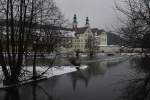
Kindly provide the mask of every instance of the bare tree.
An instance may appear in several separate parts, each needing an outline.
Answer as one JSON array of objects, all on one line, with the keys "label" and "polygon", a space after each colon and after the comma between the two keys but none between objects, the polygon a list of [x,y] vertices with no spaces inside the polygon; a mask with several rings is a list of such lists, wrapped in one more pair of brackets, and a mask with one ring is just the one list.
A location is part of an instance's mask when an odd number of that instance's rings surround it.
[{"label": "bare tree", "polygon": [[124,25],[121,29],[120,27],[120,32],[124,34],[122,35],[127,39],[130,44],[130,46],[135,47],[141,47],[144,51],[144,49],[148,50],[149,48],[150,47],[146,44],[150,41],[146,41],[149,39],[146,40],[147,37],[149,37],[150,29],[150,1],[148,0],[124,0],[124,2],[123,3],[127,6],[124,8],[122,8],[117,5],[116,6],[117,10],[121,12],[127,16],[127,19],[125,23],[125,27]]},{"label": "bare tree", "polygon": [[[5,35],[6,39],[5,43],[7,44],[3,46],[3,41],[1,38],[0,43],[0,64],[2,68],[3,73],[5,77],[4,82],[4,84],[15,84],[19,82],[19,78],[21,77],[22,65],[24,59],[28,52],[29,47],[33,45],[38,45],[38,43],[41,43],[40,37],[41,35],[39,37],[39,38],[32,37],[32,34],[35,33],[40,30],[40,34],[42,34],[43,34],[42,29],[44,30],[44,24],[47,24],[52,23],[53,20],[56,19],[62,24],[61,22],[63,18],[62,19],[61,13],[58,8],[55,4],[53,0],[1,0],[0,3],[0,14],[3,15],[1,18],[2,19],[1,26],[3,26],[5,30],[4,31],[5,34],[2,33],[2,35]],[[38,48],[34,48],[35,56],[34,54],[33,69],[33,77],[39,77],[37,76],[36,75],[36,64],[35,66],[36,58],[36,53]]]}]

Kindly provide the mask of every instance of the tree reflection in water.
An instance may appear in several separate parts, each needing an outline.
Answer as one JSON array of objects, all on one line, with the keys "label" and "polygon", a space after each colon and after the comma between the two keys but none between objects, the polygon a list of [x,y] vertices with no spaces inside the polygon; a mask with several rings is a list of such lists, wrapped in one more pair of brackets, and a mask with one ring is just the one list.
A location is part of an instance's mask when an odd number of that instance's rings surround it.
[{"label": "tree reflection in water", "polygon": [[[95,62],[91,63],[91,62],[86,65],[90,66],[88,68],[83,70],[79,70],[73,73],[68,74],[55,77],[39,83],[35,83],[31,84],[16,88],[9,89],[5,92],[2,90],[0,90],[0,100],[68,100],[67,97],[69,98],[68,93],[73,94],[71,95],[72,97],[74,92],[73,89],[75,90],[82,86],[83,92],[84,91],[86,91],[93,88],[88,87],[89,83],[93,84],[91,80],[98,80],[94,82],[98,82],[101,76],[105,74],[107,71],[108,70],[114,66],[118,66],[117,65],[122,63],[124,61],[120,60],[122,61],[110,62],[112,61],[106,62],[108,61],[100,62]],[[89,88],[84,90],[84,86],[85,84],[85,88]],[[71,87],[68,85],[71,84]],[[70,83],[70,79],[71,77],[71,81]],[[74,96],[76,94],[75,92]],[[79,84],[77,83],[80,82]],[[67,86],[69,87],[64,87]],[[65,83],[64,81],[65,79]],[[82,85],[80,84],[84,84]],[[5,99],[4,97],[5,95]],[[72,98],[71,96],[70,98]],[[67,90],[64,90],[65,89]],[[80,92],[80,89],[79,90]],[[4,93],[6,94],[3,94]],[[83,94],[84,96],[84,93]],[[91,95],[92,97],[92,94]]]},{"label": "tree reflection in water", "polygon": [[20,96],[19,93],[18,88],[11,88],[5,91],[7,92],[4,98],[4,100],[20,100]]},{"label": "tree reflection in water", "polygon": [[[4,99],[1,100],[40,100],[41,97],[42,99],[43,100],[63,100],[63,98],[59,97],[54,97],[48,93],[45,89],[36,83],[32,83],[30,89],[27,88],[27,91],[26,90],[25,91],[23,87],[22,89],[19,87],[6,89],[5,91],[6,93]],[[29,97],[25,97],[22,95],[26,94],[25,92],[27,92],[27,94],[28,96]],[[32,86],[32,90],[31,88]]]},{"label": "tree reflection in water", "polygon": [[127,82],[129,82],[127,86],[126,88],[125,86],[125,90],[122,94],[122,97],[120,97],[124,100],[150,100],[150,61],[149,63],[150,59],[149,57],[145,57],[143,58],[134,58],[131,60],[131,64],[134,69],[135,67],[135,69],[137,72],[136,78],[132,79]]}]

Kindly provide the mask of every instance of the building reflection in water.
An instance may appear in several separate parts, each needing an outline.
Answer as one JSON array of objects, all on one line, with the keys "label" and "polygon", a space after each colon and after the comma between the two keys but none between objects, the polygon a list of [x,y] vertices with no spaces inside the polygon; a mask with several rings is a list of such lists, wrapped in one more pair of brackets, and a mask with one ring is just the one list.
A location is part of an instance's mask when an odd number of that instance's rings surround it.
[{"label": "building reflection in water", "polygon": [[98,76],[98,77],[104,75],[105,73],[108,69],[109,68],[114,67],[112,66],[116,66],[122,62],[124,61],[122,60],[118,61],[110,61],[96,62],[91,62],[87,64],[88,66],[89,67],[85,70],[79,70],[73,73],[72,73],[69,75],[72,81],[73,90],[75,90],[77,87],[78,82],[81,82],[85,84],[85,87],[88,87],[88,84],[92,78]]},{"label": "building reflection in water", "polygon": [[[65,96],[68,95],[68,92],[72,92],[73,94],[73,90],[75,91],[77,87],[81,86],[83,86],[77,83],[80,83],[85,85],[85,88],[87,88],[90,82],[92,83],[92,81],[91,80],[95,78],[95,77],[99,77],[104,75],[107,71],[108,69],[114,67],[112,66],[116,66],[122,62],[123,61],[117,61],[113,62],[109,61],[111,62],[103,61],[105,62],[96,62],[86,64],[89,66],[88,68],[84,70],[80,70],[72,73],[59,76],[51,78],[46,81],[38,82],[40,83],[35,83],[31,84],[16,88],[12,88],[5,90],[0,90],[0,100],[66,100]],[[64,84],[68,84],[68,87],[64,88],[64,85],[67,86]],[[68,91],[65,95],[64,91]],[[63,90],[67,88],[69,90]],[[64,92],[64,95],[61,95],[59,94],[63,94]],[[69,88],[69,84],[71,85]],[[70,81],[71,78],[71,83]]]}]

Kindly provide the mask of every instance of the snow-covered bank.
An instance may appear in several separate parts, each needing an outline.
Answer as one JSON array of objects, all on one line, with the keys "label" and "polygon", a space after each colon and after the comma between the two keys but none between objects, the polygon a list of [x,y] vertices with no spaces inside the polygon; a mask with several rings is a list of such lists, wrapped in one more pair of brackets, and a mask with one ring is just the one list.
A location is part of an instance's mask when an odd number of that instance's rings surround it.
[{"label": "snow-covered bank", "polygon": [[[55,66],[51,68],[43,75],[48,78],[55,76],[64,74],[74,72],[78,70],[76,68],[80,66],[59,66],[61,67],[57,66]],[[36,71],[40,73],[41,72],[42,72],[46,71],[48,67],[43,67],[37,66],[36,69]],[[28,66],[30,67],[27,67],[24,69],[30,72],[32,72],[33,69],[32,66]],[[81,65],[80,67],[81,71],[82,69],[86,69],[88,67],[85,65]]]},{"label": "snow-covered bank", "polygon": [[[44,80],[54,76],[62,75],[68,73],[74,72],[77,71],[77,67],[80,67],[78,66],[59,66],[61,67],[57,66],[55,66],[51,68],[43,75],[44,76],[36,80],[37,81]],[[1,77],[0,82],[0,89],[3,89],[13,87],[24,85],[24,84],[28,84],[34,82],[34,80],[32,80],[24,81],[20,83],[15,85],[11,85],[7,86],[3,85],[3,77],[1,67],[0,70],[0,79]],[[23,70],[27,70],[25,71],[31,74],[29,74],[24,76],[23,79],[28,79],[30,76],[30,78],[32,77],[32,73],[33,67],[31,66],[26,66],[28,67],[24,67]],[[36,69],[37,72],[40,73],[41,73],[47,70],[48,68],[49,67],[41,66],[37,66]],[[80,66],[81,71],[82,69],[86,69],[88,67],[85,65],[81,65],[83,66]]]}]

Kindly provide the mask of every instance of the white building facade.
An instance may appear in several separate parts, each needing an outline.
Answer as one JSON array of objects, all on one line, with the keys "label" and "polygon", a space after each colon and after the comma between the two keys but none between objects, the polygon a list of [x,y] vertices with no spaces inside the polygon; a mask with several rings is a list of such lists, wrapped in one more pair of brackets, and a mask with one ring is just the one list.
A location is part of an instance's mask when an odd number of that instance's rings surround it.
[{"label": "white building facade", "polygon": [[[74,15],[72,26],[72,33],[73,33],[75,34],[71,36],[74,36],[70,39],[72,39],[72,47],[70,48],[66,48],[70,50],[66,50],[69,51],[75,52],[76,51],[84,52],[88,52],[87,43],[90,42],[92,42],[93,39],[93,43],[94,43],[92,47],[95,53],[96,52],[117,52],[121,49],[120,48],[119,46],[112,46],[108,45],[107,31],[106,33],[104,30],[100,30],[97,28],[91,28],[90,25],[88,17],[86,17],[86,22],[84,27],[78,27],[77,17],[78,16]],[[89,41],[88,40],[89,36],[91,38],[93,38]]]}]

